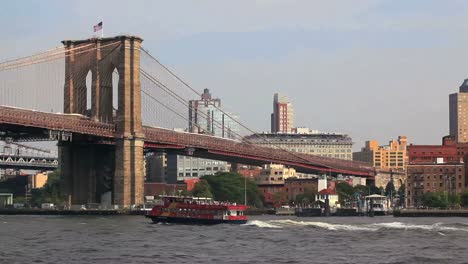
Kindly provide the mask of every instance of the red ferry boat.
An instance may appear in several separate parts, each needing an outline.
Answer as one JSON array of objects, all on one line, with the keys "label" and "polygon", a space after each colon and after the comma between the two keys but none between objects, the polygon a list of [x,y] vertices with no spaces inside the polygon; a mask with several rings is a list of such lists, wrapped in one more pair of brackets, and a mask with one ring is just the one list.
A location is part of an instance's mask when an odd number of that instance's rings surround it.
[{"label": "red ferry boat", "polygon": [[160,200],[145,217],[151,218],[154,223],[160,223],[158,222],[169,223],[200,224],[217,224],[222,223],[243,224],[247,222],[247,218],[245,213],[247,206],[238,204],[213,201],[209,198],[188,197],[182,196],[162,196]]}]

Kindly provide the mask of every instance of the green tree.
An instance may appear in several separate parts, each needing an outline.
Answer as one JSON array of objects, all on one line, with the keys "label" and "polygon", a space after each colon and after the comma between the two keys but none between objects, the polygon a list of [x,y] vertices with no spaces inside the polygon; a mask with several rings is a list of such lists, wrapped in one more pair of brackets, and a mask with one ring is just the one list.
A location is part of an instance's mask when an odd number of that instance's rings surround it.
[{"label": "green tree", "polygon": [[295,198],[294,200],[296,204],[303,205],[308,205],[314,202],[315,200],[315,194],[312,194],[304,193],[302,194],[298,194]]},{"label": "green tree", "polygon": [[202,180],[206,180],[210,186],[213,194],[214,199],[220,201],[227,201],[239,203],[244,204],[244,183],[246,184],[247,204],[254,207],[263,207],[263,195],[259,190],[255,182],[251,179],[247,179],[243,176],[239,174],[235,173],[227,172],[219,172],[214,175],[206,175],[201,177]]},{"label": "green tree", "polygon": [[428,192],[423,194],[422,199],[422,203],[424,206],[436,208],[447,208],[448,204],[448,198],[446,194],[439,192]]},{"label": "green tree", "polygon": [[385,195],[388,196],[394,196],[396,195],[396,191],[393,181],[389,181],[386,186],[385,189]]},{"label": "green tree", "polygon": [[406,188],[404,183],[403,183],[398,190],[398,194],[400,197],[404,197],[405,195]]},{"label": "green tree", "polygon": [[296,204],[298,204],[307,205],[312,203],[315,201],[315,197],[317,193],[317,189],[316,185],[305,185],[304,187],[304,191],[302,194],[298,194],[295,198],[294,200]]},{"label": "green tree", "polygon": [[374,184],[372,184],[371,186],[370,184],[369,193],[370,195],[375,194],[382,195],[384,192],[384,190],[381,186],[380,188],[378,187]]},{"label": "green tree", "polygon": [[23,196],[17,196],[15,197],[14,198],[14,203],[25,204],[26,202],[26,198]]},{"label": "green tree", "polygon": [[63,205],[65,202],[65,196],[62,190],[62,180],[60,171],[57,170],[47,175],[48,177],[46,184],[42,188],[38,189],[33,189],[31,192],[31,205],[34,206],[40,207],[42,203],[53,203],[57,205]]},{"label": "green tree", "polygon": [[340,182],[336,184],[336,190],[338,194],[339,203],[342,205],[345,205],[347,201],[349,201],[353,200],[353,196],[355,191],[353,187],[349,184],[346,182]]},{"label": "green tree", "polygon": [[363,185],[356,185],[354,188],[354,193],[358,193],[362,195],[363,196],[364,196],[368,195],[369,191],[369,188],[367,186]]},{"label": "green tree", "polygon": [[468,190],[467,190],[463,192],[460,197],[460,202],[463,207],[468,207]]},{"label": "green tree", "polygon": [[449,193],[447,196],[448,206],[451,207],[458,207],[460,204],[460,196],[455,193]]},{"label": "green tree", "polygon": [[198,197],[203,197],[212,198],[213,196],[211,189],[211,187],[208,182],[204,179],[203,179],[196,183],[192,191],[193,196]]},{"label": "green tree", "polygon": [[192,192],[187,190],[182,190],[181,195],[182,196],[194,196]]},{"label": "green tree", "polygon": [[399,200],[399,204],[400,206],[404,206],[405,204],[406,188],[404,183],[403,183],[398,190]]}]

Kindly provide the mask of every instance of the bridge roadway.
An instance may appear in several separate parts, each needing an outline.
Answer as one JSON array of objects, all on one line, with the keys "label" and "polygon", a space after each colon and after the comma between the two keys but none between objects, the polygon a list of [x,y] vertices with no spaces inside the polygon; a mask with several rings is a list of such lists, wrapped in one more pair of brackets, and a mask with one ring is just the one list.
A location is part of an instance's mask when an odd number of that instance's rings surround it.
[{"label": "bridge roadway", "polygon": [[[176,152],[182,155],[187,155],[204,158],[209,158],[245,164],[260,165],[267,163],[278,163],[293,167],[299,172],[310,173],[320,173],[339,174],[369,177],[375,176],[375,169],[366,163],[328,158],[312,155],[288,152],[277,149],[268,148],[246,143],[241,143],[236,141],[204,135],[180,132],[159,128],[144,126],[145,140],[145,149],[165,149]],[[93,121],[82,115],[49,113],[10,107],[0,106],[0,137],[12,137],[17,140],[38,139],[43,139],[49,136],[50,131],[66,132],[90,136],[98,139],[103,143],[113,144],[115,136],[115,125],[107,124]]]}]

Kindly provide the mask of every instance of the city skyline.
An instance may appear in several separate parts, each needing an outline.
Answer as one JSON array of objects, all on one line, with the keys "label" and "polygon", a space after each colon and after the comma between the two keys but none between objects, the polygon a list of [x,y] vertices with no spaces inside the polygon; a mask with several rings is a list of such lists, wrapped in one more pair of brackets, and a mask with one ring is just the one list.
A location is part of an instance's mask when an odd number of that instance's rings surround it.
[{"label": "city skyline", "polygon": [[[143,45],[201,91],[203,87],[217,87],[216,94],[224,100],[226,109],[237,113],[248,126],[259,132],[268,130],[271,107],[271,95],[275,92],[286,94],[294,104],[296,112],[296,124],[326,131],[340,131],[352,136],[358,149],[369,139],[385,141],[397,134],[406,134],[413,144],[438,144],[441,137],[448,134],[448,94],[455,92],[467,75],[463,63],[468,57],[464,49],[468,42],[464,32],[467,24],[466,3],[454,1],[449,4],[433,1],[416,1],[411,3],[374,1],[361,1],[357,3],[302,1],[239,1],[236,5],[213,1],[190,3],[171,3],[142,1],[138,4],[111,4],[116,8],[106,9],[110,2],[92,2],[82,1],[74,3],[51,2],[47,4],[31,2],[6,3],[1,11],[0,21],[11,26],[1,29],[5,40],[0,50],[0,59],[5,60],[53,46],[60,46],[59,39],[92,37],[92,26],[102,19],[106,37],[129,31],[146,39]],[[234,109],[240,102],[252,109]],[[176,18],[169,16],[175,9],[181,15]],[[420,95],[424,95],[424,101],[414,101]],[[151,10],[158,10],[158,15],[150,15]]]}]

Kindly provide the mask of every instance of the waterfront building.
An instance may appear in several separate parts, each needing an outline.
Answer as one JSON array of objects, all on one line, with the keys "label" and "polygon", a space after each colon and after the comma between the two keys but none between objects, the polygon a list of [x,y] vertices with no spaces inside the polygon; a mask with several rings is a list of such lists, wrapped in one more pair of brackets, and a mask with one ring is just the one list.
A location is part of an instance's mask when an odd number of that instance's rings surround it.
[{"label": "waterfront building", "polygon": [[336,193],[334,189],[324,189],[320,191],[315,195],[315,201],[319,201],[324,204],[325,204],[327,197],[329,200],[329,204],[330,208],[333,208],[340,207],[339,201],[339,197],[337,193]]},{"label": "waterfront building", "polygon": [[449,123],[450,135],[458,142],[463,143],[468,142],[468,126],[467,122],[468,118],[468,79],[465,79],[461,86],[459,88],[459,93],[454,93],[449,95]]},{"label": "waterfront building", "polygon": [[442,140],[442,145],[408,145],[408,157],[409,163],[407,169],[406,192],[406,206],[418,206],[422,205],[421,200],[422,195],[427,192],[442,192],[455,193],[459,194],[465,190],[467,181],[466,168],[466,153],[468,153],[468,144],[464,143],[457,143],[454,136],[445,136]]},{"label": "waterfront building", "polygon": [[353,143],[351,137],[345,134],[331,133],[315,133],[291,134],[263,133],[261,134],[255,134],[245,137],[246,140],[255,144],[262,146],[274,148],[279,148],[288,151],[334,158],[348,160],[352,160],[352,145]]},{"label": "waterfront building", "polygon": [[289,200],[290,201],[294,201],[298,195],[306,193],[310,194],[316,192],[316,191],[318,187],[318,179],[316,178],[298,178],[290,177],[292,178],[287,178],[285,181],[285,191]]},{"label": "waterfront building", "polygon": [[378,141],[374,140],[366,141],[365,146],[358,152],[353,152],[353,160],[367,162],[371,164],[378,169],[389,170],[400,170],[404,171],[406,169],[407,157],[407,136],[399,136],[397,140],[393,140],[389,142],[389,145],[383,146],[379,146]]},{"label": "waterfront building", "polygon": [[439,158],[436,163],[427,163],[409,164],[407,170],[406,205],[408,207],[415,207],[422,206],[422,197],[425,192],[440,192],[461,194],[464,191],[466,182],[465,177],[465,166],[463,162],[458,162],[446,163],[443,158]]},{"label": "waterfront building", "polygon": [[318,187],[318,178],[305,178],[305,179],[293,177],[287,177],[282,184],[278,183],[263,184],[259,184],[258,187],[263,194],[265,203],[271,206],[275,205],[277,206],[283,204],[283,205],[288,204],[294,201],[298,195],[306,193],[315,193]]},{"label": "waterfront building", "polygon": [[273,112],[271,115],[271,133],[291,133],[292,129],[294,125],[294,113],[292,105],[287,96],[281,95],[279,93],[275,93],[273,103]]}]

